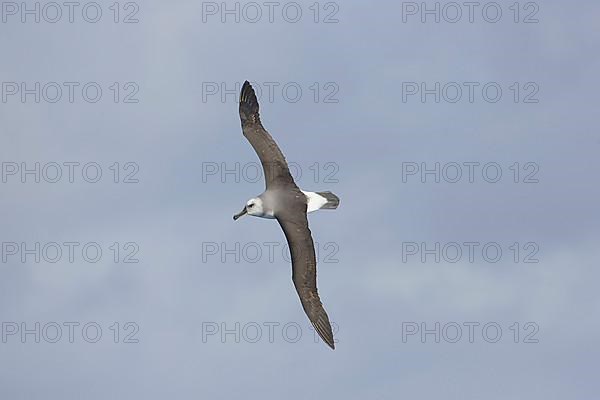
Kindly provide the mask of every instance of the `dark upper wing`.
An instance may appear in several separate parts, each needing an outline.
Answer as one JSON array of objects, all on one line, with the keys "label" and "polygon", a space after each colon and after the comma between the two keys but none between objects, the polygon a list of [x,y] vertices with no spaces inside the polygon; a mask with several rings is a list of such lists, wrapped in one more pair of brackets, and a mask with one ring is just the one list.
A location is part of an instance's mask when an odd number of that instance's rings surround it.
[{"label": "dark upper wing", "polygon": [[278,215],[277,218],[284,232],[289,245],[292,258],[292,278],[305,312],[317,332],[324,342],[333,349],[335,349],[332,330],[327,313],[324,309],[319,297],[317,290],[316,279],[316,260],[314,246],[307,220],[305,211],[300,214],[297,209],[295,213],[290,211],[282,215]]},{"label": "dark upper wing", "polygon": [[290,184],[295,185],[284,156],[278,146],[270,135],[264,128],[261,123],[259,115],[259,105],[254,90],[248,81],[245,81],[240,94],[239,111],[243,133],[257,153],[263,167],[265,178],[267,188],[280,185],[281,186]]}]

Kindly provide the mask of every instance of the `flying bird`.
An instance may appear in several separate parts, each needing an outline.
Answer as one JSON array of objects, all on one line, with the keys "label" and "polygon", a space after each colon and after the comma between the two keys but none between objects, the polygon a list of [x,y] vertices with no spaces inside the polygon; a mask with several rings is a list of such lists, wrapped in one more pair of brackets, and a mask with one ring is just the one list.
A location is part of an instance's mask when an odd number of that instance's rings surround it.
[{"label": "flying bird", "polygon": [[339,204],[339,198],[331,192],[310,192],[299,189],[290,173],[285,157],[276,143],[262,125],[259,115],[259,103],[250,82],[245,81],[240,93],[239,110],[243,134],[251,144],[260,159],[263,168],[266,186],[266,190],[257,197],[250,199],[239,213],[233,216],[234,221],[245,215],[274,219],[278,221],[285,235],[290,249],[292,262],[292,279],[304,310],[310,321],[321,338],[331,349],[335,348],[331,324],[317,292],[316,277],[316,259],[314,245],[306,214],[321,209],[336,209]]}]

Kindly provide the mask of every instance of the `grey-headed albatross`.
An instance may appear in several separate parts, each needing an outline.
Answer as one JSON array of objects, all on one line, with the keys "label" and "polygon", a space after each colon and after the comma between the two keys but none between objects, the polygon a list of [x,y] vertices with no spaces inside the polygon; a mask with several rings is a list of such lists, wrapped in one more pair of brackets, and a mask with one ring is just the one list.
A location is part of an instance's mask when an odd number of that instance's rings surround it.
[{"label": "grey-headed albatross", "polygon": [[241,211],[232,218],[236,220],[245,214],[265,218],[277,219],[285,235],[290,249],[292,262],[292,279],[304,310],[315,329],[324,342],[333,349],[335,348],[331,324],[317,292],[316,277],[316,258],[313,240],[308,226],[307,213],[321,209],[336,209],[339,204],[339,198],[331,192],[310,192],[299,189],[290,173],[285,157],[271,136],[265,129],[260,121],[258,100],[250,83],[246,80],[240,93],[239,110],[243,134],[248,140],[256,152],[262,164],[266,183],[266,190],[259,196],[249,200]]}]

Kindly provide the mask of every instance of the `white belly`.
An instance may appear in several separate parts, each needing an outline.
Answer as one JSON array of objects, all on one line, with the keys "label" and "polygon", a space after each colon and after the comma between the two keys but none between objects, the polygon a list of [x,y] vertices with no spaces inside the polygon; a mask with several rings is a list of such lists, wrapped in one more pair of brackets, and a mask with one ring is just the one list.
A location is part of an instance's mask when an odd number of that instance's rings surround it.
[{"label": "white belly", "polygon": [[307,198],[308,200],[307,209],[307,213],[309,213],[317,210],[327,203],[327,199],[324,197],[314,192],[312,192],[302,191]]}]

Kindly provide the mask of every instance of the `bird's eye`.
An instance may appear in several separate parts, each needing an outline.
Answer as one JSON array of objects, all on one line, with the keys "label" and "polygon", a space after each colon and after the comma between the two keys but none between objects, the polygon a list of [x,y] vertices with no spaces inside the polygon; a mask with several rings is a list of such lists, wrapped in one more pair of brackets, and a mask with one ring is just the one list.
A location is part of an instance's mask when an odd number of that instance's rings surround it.
[{"label": "bird's eye", "polygon": [[250,208],[252,208],[254,205],[254,203],[251,203],[247,206]]}]

